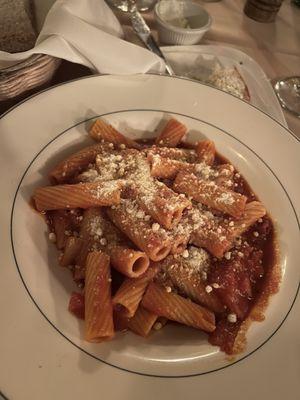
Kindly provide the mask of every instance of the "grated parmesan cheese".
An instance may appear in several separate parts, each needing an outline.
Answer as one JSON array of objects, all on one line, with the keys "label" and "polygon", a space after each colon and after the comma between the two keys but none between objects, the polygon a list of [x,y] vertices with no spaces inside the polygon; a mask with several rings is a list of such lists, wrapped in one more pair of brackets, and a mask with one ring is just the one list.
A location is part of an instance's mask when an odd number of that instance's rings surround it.
[{"label": "grated parmesan cheese", "polygon": [[153,325],[153,329],[156,330],[160,330],[163,326],[161,322],[157,322]]},{"label": "grated parmesan cheese", "polygon": [[210,285],[208,285],[205,287],[205,291],[208,293],[211,293],[213,289]]},{"label": "grated parmesan cheese", "polygon": [[152,226],[152,230],[153,232],[157,232],[160,228],[160,225],[157,223],[153,223]]},{"label": "grated parmesan cheese", "polygon": [[188,258],[189,257],[189,253],[187,249],[183,251],[182,256],[184,258]]},{"label": "grated parmesan cheese", "polygon": [[54,232],[50,232],[48,237],[50,242],[55,243],[56,243],[56,234]]},{"label": "grated parmesan cheese", "polygon": [[228,322],[232,323],[236,323],[237,321],[237,315],[233,313],[231,313],[227,315],[227,318]]},{"label": "grated parmesan cheese", "polygon": [[232,205],[234,203],[234,199],[231,193],[222,193],[218,198],[217,196],[216,201],[227,205]]}]

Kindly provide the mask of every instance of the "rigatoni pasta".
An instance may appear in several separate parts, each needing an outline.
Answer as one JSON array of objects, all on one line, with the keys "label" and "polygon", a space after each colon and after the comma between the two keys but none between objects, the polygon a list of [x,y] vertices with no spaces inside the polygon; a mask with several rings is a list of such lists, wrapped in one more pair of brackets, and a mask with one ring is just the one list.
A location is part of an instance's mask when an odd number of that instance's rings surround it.
[{"label": "rigatoni pasta", "polygon": [[195,302],[206,307],[210,310],[219,313],[225,309],[214,292],[208,292],[205,290],[206,286],[203,282],[203,278],[207,273],[210,262],[210,256],[205,250],[192,246],[191,246],[179,257],[170,256],[170,255],[160,262],[160,270],[159,279],[162,286],[166,280],[166,286],[168,286],[169,280],[175,288],[181,293]]},{"label": "rigatoni pasta", "polygon": [[176,147],[181,141],[186,134],[187,132],[187,127],[174,118],[170,118],[163,129],[156,139],[155,142],[158,146],[165,147]]},{"label": "rigatoni pasta", "polygon": [[60,259],[60,265],[66,267],[70,265],[74,265],[74,262],[80,253],[82,249],[83,245],[83,240],[77,237],[72,236],[68,236],[65,246],[64,251]]},{"label": "rigatoni pasta", "polygon": [[154,278],[157,273],[158,269],[156,266],[152,265],[144,274],[137,278],[129,278],[125,279],[117,291],[113,298],[113,303],[116,309],[126,315],[126,317],[130,318],[134,316],[137,309],[145,291],[150,281]]},{"label": "rigatoni pasta", "polygon": [[195,174],[183,171],[177,175],[173,186],[176,191],[186,194],[195,200],[209,207],[231,215],[237,218],[241,216],[245,208],[247,197],[245,196],[217,185],[214,181],[208,181],[198,178],[197,178]]},{"label": "rigatoni pasta", "polygon": [[120,192],[121,182],[116,181],[114,182],[108,182],[100,183],[96,182],[90,183],[68,184],[43,187],[36,189],[33,197],[38,211],[58,210],[63,209],[82,208],[86,208],[100,206],[105,206],[117,204],[120,202]]},{"label": "rigatoni pasta", "polygon": [[90,129],[89,133],[92,138],[97,141],[101,141],[111,143],[115,145],[124,145],[129,148],[134,148],[139,149],[142,147],[138,143],[128,138],[119,132],[111,125],[107,123],[101,119],[97,119],[93,124]]},{"label": "rigatoni pasta", "polygon": [[256,306],[259,296],[268,296],[264,288],[276,260],[273,224],[264,207],[232,164],[217,153],[215,143],[210,140],[203,140],[194,144],[186,142],[188,127],[171,117],[155,140],[149,142],[132,140],[102,119],[95,120],[88,135],[98,143],[83,149],[61,161],[49,174],[51,185],[36,189],[33,198],[36,209],[46,216],[49,229],[49,240],[54,243],[59,251],[59,264],[69,270],[79,290],[72,293],[68,307],[71,312],[85,322],[84,339],[91,342],[99,342],[113,337],[118,330],[129,330],[143,337],[150,336],[170,321],[207,332],[211,343],[231,354],[242,347],[234,342],[242,335],[242,325]]},{"label": "rigatoni pasta", "polygon": [[134,242],[136,246],[145,252],[152,261],[159,261],[167,256],[171,250],[171,243],[168,233],[156,222],[155,222],[140,208],[135,200],[127,199],[122,199],[119,205],[107,210],[108,215],[116,226]]},{"label": "rigatoni pasta", "polygon": [[52,169],[49,175],[49,179],[51,183],[57,184],[61,184],[67,182],[76,175],[77,175],[85,168],[91,163],[95,161],[97,154],[101,154],[108,150],[109,150],[108,144],[103,144],[101,143],[84,148],[76,153],[73,154],[59,163],[56,167]]},{"label": "rigatoni pasta", "polygon": [[55,237],[56,246],[58,250],[62,250],[65,247],[68,237],[66,233],[70,231],[71,227],[72,224],[67,211],[63,210],[55,210],[48,214],[51,219],[51,223],[53,232],[52,233],[52,237]]},{"label": "rigatoni pasta", "polygon": [[190,201],[184,196],[179,196],[172,190],[161,182],[153,182],[149,181],[146,189],[145,186],[134,187],[130,197],[137,202],[140,207],[156,221],[166,229],[170,229],[180,222],[180,220],[185,209],[189,208],[191,205]]},{"label": "rigatoni pasta", "polygon": [[103,253],[99,252],[92,252],[88,254],[86,265],[85,286],[85,340],[92,342],[98,342],[103,340],[112,338],[114,334],[113,317],[113,312],[111,296],[111,277],[110,272],[109,257]]},{"label": "rigatoni pasta", "polygon": [[139,335],[144,337],[148,336],[151,330],[158,318],[158,316],[150,311],[141,306],[139,306],[136,312],[133,317],[134,318],[131,318],[128,324],[128,328],[135,333]]},{"label": "rigatoni pasta", "polygon": [[213,332],[215,329],[215,319],[214,314],[205,308],[177,294],[173,293],[169,293],[162,287],[152,282],[149,286],[141,303],[143,307],[157,315],[183,324],[189,326],[201,329],[207,332]]},{"label": "rigatoni pasta", "polygon": [[208,165],[212,165],[214,162],[216,151],[215,145],[213,141],[207,140],[202,140],[204,141],[200,141],[196,144],[195,149],[197,156],[198,160],[203,162],[207,164]]},{"label": "rigatoni pasta", "polygon": [[[130,246],[129,246],[121,232],[105,217],[104,212],[101,208],[89,208],[83,212],[83,218],[80,230],[80,237],[84,239],[88,244],[87,248],[94,249],[98,249],[110,255],[111,263],[113,267],[126,276],[135,278],[143,274],[147,269],[149,265],[149,258],[145,253],[137,250]],[[84,260],[84,252],[86,252],[86,248],[82,246],[83,250],[81,256]]]},{"label": "rigatoni pasta", "polygon": [[150,162],[151,172],[151,176],[155,178],[166,179],[174,179],[180,170],[184,170],[193,171],[193,164],[160,156],[159,154],[154,154],[150,152],[148,154],[148,161]]}]

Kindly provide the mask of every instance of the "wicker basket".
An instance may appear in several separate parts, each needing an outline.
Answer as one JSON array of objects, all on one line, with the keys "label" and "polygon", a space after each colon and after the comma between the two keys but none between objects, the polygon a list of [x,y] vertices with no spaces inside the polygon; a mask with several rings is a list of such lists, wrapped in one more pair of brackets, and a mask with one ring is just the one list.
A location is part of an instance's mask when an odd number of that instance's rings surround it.
[{"label": "wicker basket", "polygon": [[58,67],[61,61],[60,59],[47,55],[41,54],[36,54],[24,61],[7,68],[0,70],[0,101],[10,99],[20,94],[43,84],[50,80]]}]

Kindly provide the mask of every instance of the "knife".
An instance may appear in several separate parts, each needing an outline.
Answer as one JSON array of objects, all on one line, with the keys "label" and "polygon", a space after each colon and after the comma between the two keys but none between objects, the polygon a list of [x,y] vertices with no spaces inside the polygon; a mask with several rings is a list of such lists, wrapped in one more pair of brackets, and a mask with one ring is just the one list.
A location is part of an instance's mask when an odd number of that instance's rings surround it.
[{"label": "knife", "polygon": [[152,35],[149,27],[144,19],[137,9],[135,4],[130,9],[129,13],[132,26],[135,32],[149,50],[156,54],[164,60],[167,73],[171,76],[175,75],[174,71],[160,49],[157,43]]}]

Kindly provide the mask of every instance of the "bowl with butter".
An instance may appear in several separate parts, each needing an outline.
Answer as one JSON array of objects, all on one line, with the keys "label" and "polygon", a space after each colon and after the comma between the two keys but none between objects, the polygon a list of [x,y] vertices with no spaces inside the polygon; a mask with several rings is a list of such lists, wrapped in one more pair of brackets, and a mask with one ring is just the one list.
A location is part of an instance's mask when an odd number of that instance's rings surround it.
[{"label": "bowl with butter", "polygon": [[212,19],[208,12],[203,7],[198,4],[188,0],[161,0],[156,4],[154,12],[160,41],[165,44],[184,45],[198,44],[203,36],[210,28],[212,23]]}]

